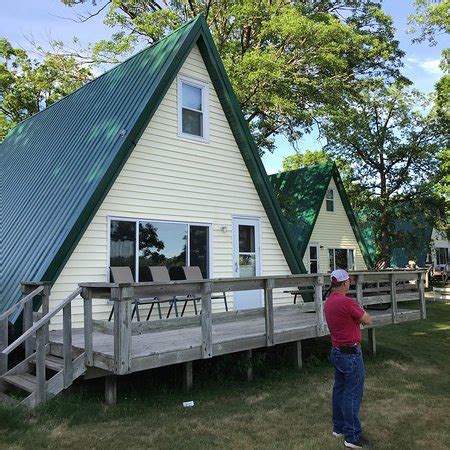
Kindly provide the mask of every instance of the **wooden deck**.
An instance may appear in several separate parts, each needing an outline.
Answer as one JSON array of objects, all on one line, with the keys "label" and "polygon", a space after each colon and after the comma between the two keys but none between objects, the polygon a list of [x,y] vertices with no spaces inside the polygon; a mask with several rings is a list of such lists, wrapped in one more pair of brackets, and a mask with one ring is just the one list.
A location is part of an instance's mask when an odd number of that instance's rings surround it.
[{"label": "wooden deck", "polygon": [[[159,330],[144,332],[132,336],[131,353],[131,372],[138,371],[185,362],[198,360],[202,358],[202,331],[201,326],[187,326],[189,327]],[[266,346],[265,320],[260,310],[246,311],[247,317],[240,318],[233,312],[229,312],[230,320],[234,315],[234,320],[215,324],[212,331],[212,348],[214,356],[259,348]],[[317,331],[317,314],[313,312],[303,312],[301,307],[274,307],[274,345],[321,336]],[[107,332],[93,331],[93,366],[114,372],[114,335]],[[382,311],[369,311],[374,320],[371,328],[392,324],[392,308]],[[420,309],[397,309],[397,323],[420,319]],[[76,349],[84,351],[84,329],[72,329],[73,345]],[[50,332],[50,344],[63,345],[63,331]],[[163,322],[170,322],[176,319],[169,319]],[[222,321],[226,315],[221,314]],[[326,335],[329,329],[325,328]]]},{"label": "wooden deck", "polygon": [[[25,296],[18,304],[0,316],[0,402],[15,403],[15,388],[24,392],[20,404],[33,408],[70,386],[77,377],[96,375],[105,376],[105,395],[108,403],[114,403],[116,399],[117,376],[183,362],[185,386],[191,387],[193,378],[193,361],[236,352],[245,351],[250,359],[252,350],[284,343],[293,343],[296,365],[301,366],[301,340],[329,335],[323,311],[323,291],[330,282],[328,274],[306,274],[266,277],[209,279],[198,281],[174,281],[163,283],[83,283],[54,309],[49,311],[50,284],[41,282],[22,282],[22,290]],[[424,271],[380,271],[376,272],[354,272],[355,289],[351,293],[360,306],[383,305],[388,309],[370,311],[374,323],[369,329],[370,349],[375,350],[375,327],[425,318]],[[189,294],[199,299],[200,315],[137,322],[132,320],[132,306],[141,299],[182,299]],[[264,306],[256,309],[222,312],[212,312],[212,298],[216,293],[246,291],[260,290],[264,292]],[[22,305],[24,306],[24,333],[12,343],[7,342],[7,317]],[[93,302],[98,300],[110,299],[114,304],[114,313],[112,322],[97,320],[93,313]],[[72,327],[72,303],[80,294],[83,299],[84,325],[81,329]],[[291,302],[301,292],[301,298],[312,301],[280,306],[274,304],[273,292],[281,288]],[[12,367],[8,360],[10,353],[23,344],[25,351],[25,359]],[[51,332],[51,320],[60,313],[63,319],[63,330]],[[41,296],[42,309],[38,314],[32,314],[33,298]],[[416,302],[418,308],[412,309],[401,308],[401,302]]]}]

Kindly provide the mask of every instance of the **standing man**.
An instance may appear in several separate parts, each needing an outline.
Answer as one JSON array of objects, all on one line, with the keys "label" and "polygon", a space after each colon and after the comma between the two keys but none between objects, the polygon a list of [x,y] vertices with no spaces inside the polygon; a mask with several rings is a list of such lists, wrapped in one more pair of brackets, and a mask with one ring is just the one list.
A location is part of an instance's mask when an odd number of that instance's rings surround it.
[{"label": "standing man", "polygon": [[355,448],[370,448],[371,444],[362,435],[359,413],[364,387],[364,364],[360,345],[361,339],[361,325],[368,325],[372,323],[371,317],[359,306],[353,298],[346,296],[350,286],[350,276],[345,270],[339,269],[331,273],[332,292],[326,301],[324,307],[325,315],[332,341],[331,359],[334,367],[334,382],[332,400],[333,424],[333,435],[337,437],[345,436],[344,447]]}]

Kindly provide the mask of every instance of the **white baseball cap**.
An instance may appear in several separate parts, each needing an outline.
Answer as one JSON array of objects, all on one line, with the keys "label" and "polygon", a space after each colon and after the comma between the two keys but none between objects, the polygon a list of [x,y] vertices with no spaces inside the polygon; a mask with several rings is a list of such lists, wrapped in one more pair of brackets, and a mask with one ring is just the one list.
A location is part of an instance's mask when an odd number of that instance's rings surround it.
[{"label": "white baseball cap", "polygon": [[337,269],[330,273],[332,283],[339,283],[348,280],[350,277],[347,271],[346,271],[342,269]]}]

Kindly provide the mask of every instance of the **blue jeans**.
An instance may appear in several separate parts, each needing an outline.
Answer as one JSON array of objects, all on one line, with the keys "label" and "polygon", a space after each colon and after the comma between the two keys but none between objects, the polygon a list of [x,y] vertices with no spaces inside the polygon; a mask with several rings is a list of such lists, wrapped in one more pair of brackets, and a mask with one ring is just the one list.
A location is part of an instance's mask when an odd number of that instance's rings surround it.
[{"label": "blue jeans", "polygon": [[361,437],[361,426],[359,418],[359,412],[364,390],[364,364],[362,354],[360,348],[357,354],[344,354],[334,347],[331,352],[331,358],[334,368],[334,382],[332,398],[333,424],[333,431],[344,434],[347,442],[355,442]]}]

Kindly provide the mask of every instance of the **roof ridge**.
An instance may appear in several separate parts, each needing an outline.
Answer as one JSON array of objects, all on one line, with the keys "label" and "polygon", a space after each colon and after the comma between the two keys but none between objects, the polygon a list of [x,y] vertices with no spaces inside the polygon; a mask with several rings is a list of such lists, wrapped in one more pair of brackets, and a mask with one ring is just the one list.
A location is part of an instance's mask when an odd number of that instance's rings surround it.
[{"label": "roof ridge", "polygon": [[114,71],[123,64],[124,64],[141,54],[152,49],[161,43],[174,34],[197,21],[201,17],[203,17],[203,14],[199,14],[199,15],[175,29],[159,40],[148,46],[140,50],[123,61],[120,62],[115,65],[98,76],[88,81],[84,84],[73,91],[67,94],[53,103],[47,106],[43,109],[24,119],[15,125],[5,137],[4,141],[9,135],[17,126],[22,124],[42,113],[48,110],[48,109],[71,96],[87,86],[95,82],[106,75]]},{"label": "roof ridge", "polygon": [[331,169],[335,164],[335,161],[331,160],[327,162],[326,162],[307,165],[295,169],[285,170],[284,171],[269,175],[270,177],[275,176],[279,174],[286,174],[292,172],[298,172],[303,170],[307,170],[313,168],[321,166],[321,167],[330,166]]}]

